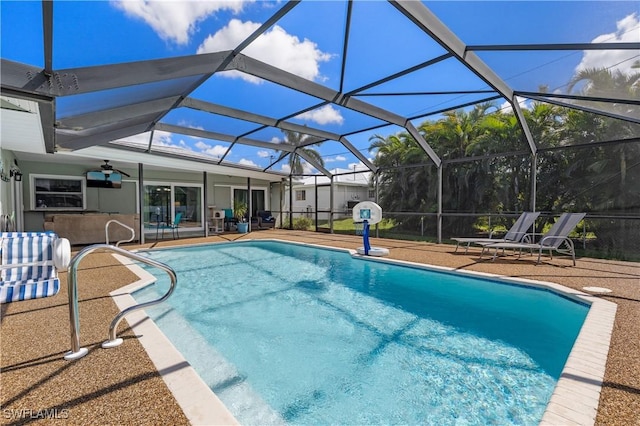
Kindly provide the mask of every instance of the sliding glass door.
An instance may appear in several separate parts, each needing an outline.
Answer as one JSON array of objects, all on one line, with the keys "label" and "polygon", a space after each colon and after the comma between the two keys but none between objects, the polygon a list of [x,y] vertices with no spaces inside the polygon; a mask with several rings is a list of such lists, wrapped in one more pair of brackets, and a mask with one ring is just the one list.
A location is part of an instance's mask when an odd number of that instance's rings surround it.
[{"label": "sliding glass door", "polygon": [[[265,199],[265,189],[251,189],[251,208],[250,217],[257,217],[257,211],[266,210]],[[233,199],[234,207],[239,202],[244,204],[248,206],[248,191],[245,189],[241,189],[235,188],[233,191]]]},{"label": "sliding glass door", "polygon": [[200,187],[184,186],[174,186],[174,217],[181,213],[181,225],[183,222],[185,227],[202,227],[202,199],[201,195],[202,191]]},{"label": "sliding glass door", "polygon": [[204,229],[202,217],[203,208],[202,185],[175,184],[146,184],[144,186],[143,219],[146,227],[152,232],[158,225],[174,223],[178,215],[180,219],[179,225],[181,228]]}]

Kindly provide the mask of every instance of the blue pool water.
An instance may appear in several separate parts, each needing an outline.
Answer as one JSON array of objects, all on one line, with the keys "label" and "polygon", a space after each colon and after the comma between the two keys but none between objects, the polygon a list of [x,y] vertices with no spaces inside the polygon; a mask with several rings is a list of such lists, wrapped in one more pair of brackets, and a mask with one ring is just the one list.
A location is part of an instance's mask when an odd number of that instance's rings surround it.
[{"label": "blue pool water", "polygon": [[[178,288],[167,302],[146,311],[242,424],[504,424],[533,425],[540,421],[557,380],[588,311],[588,307],[547,291],[476,278],[353,258],[348,253],[277,242],[261,241],[223,244],[148,252],[148,256],[174,267],[178,275]],[[154,298],[168,287],[166,275],[150,269],[159,279],[157,284],[136,292],[135,297],[140,302]]]}]

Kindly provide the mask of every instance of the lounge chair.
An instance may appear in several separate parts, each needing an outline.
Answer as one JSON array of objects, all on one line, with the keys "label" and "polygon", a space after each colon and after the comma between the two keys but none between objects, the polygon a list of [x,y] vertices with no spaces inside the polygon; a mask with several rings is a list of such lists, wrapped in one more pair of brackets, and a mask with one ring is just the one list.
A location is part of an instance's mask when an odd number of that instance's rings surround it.
[{"label": "lounge chair", "polygon": [[6,303],[46,297],[56,295],[60,288],[60,282],[57,274],[58,270],[66,270],[70,261],[70,245],[68,240],[51,233],[17,233],[0,233],[0,303]]},{"label": "lounge chair", "polygon": [[543,235],[539,242],[535,243],[533,239],[536,234],[528,234],[523,238],[522,242],[513,242],[483,243],[483,248],[480,258],[486,249],[495,249],[493,260],[497,257],[499,249],[510,249],[519,250],[519,257],[523,249],[538,250],[538,257],[537,264],[539,264],[543,250],[548,250],[551,260],[553,257],[553,251],[571,256],[573,260],[573,265],[576,266],[575,255],[575,251],[573,242],[568,236],[569,234],[585,216],[585,213],[563,213],[549,230]]},{"label": "lounge chair", "polygon": [[509,242],[520,242],[539,215],[539,212],[523,212],[505,235],[503,238],[492,238],[492,234],[490,234],[489,238],[478,238],[470,237],[452,238],[452,240],[457,241],[456,249],[455,252],[457,252],[458,248],[461,243],[466,243],[465,254],[467,253],[469,247],[472,243],[480,245],[488,243]]}]

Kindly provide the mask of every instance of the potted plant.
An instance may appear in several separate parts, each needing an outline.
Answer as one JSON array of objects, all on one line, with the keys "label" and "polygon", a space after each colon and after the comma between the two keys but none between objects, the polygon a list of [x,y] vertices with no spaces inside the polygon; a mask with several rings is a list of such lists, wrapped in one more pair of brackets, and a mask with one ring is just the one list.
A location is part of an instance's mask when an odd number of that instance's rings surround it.
[{"label": "potted plant", "polygon": [[234,215],[237,220],[237,226],[238,232],[243,233],[248,232],[248,225],[249,225],[246,221],[246,215],[248,208],[246,203],[239,201],[234,201]]}]

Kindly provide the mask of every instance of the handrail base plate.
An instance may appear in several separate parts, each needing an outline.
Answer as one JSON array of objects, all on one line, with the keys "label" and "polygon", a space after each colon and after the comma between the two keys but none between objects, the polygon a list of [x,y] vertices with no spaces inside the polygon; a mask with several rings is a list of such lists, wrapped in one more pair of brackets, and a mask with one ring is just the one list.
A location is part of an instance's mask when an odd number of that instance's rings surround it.
[{"label": "handrail base plate", "polygon": [[113,348],[119,346],[123,343],[123,339],[121,338],[117,338],[113,340],[108,340],[102,343],[102,348]]},{"label": "handrail base plate", "polygon": [[65,352],[64,359],[68,361],[75,360],[79,359],[83,357],[88,353],[88,349],[86,348],[81,348],[76,352],[70,351],[66,353]]}]

